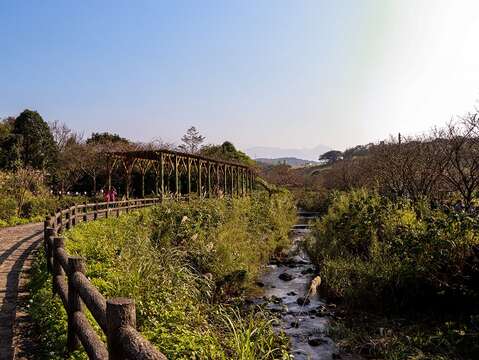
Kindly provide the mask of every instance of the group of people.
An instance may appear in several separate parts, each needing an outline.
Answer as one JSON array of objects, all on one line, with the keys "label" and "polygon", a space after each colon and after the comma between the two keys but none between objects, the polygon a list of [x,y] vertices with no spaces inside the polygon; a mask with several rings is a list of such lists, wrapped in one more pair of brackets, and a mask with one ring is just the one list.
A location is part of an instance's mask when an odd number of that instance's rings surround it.
[{"label": "group of people", "polygon": [[104,189],[103,191],[104,201],[107,202],[115,202],[117,197],[117,192],[115,188],[113,187],[110,189]]}]

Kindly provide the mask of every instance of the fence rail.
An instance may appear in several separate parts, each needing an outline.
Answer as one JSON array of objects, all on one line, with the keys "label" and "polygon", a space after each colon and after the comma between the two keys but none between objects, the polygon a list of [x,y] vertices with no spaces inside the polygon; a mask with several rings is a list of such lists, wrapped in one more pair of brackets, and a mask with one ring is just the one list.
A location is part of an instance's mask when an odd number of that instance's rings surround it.
[{"label": "fence rail", "polygon": [[[118,217],[121,213],[154,205],[160,202],[160,198],[146,198],[112,202],[101,202],[75,205],[63,210],[59,209],[52,217],[47,217],[44,223],[44,248],[47,261],[47,266],[53,277],[52,288],[53,293],[59,296],[67,312],[68,317],[67,350],[72,351],[78,349],[81,344],[90,359],[107,360],[141,359],[150,360],[166,360],[165,356],[160,352],[136,330],[136,312],[133,300],[124,298],[105,299],[85,275],[86,271],[85,260],[80,257],[73,257],[68,255],[65,249],[65,241],[63,237],[58,236],[65,229],[69,229],[80,223],[113,216]],[[103,342],[88,320],[84,312],[86,306],[106,337],[107,343]]]}]

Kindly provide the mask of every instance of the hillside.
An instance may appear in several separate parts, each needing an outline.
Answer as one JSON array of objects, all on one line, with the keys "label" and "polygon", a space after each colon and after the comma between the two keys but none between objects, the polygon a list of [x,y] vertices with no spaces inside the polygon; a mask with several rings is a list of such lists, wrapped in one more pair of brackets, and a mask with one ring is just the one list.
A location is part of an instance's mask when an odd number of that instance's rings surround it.
[{"label": "hillside", "polygon": [[270,159],[287,158],[295,158],[309,160],[314,161],[318,159],[320,155],[332,149],[327,146],[323,145],[319,145],[313,148],[290,148],[268,147],[259,146],[246,149],[246,153],[253,158],[259,159],[262,158]]},{"label": "hillside", "polygon": [[301,159],[294,157],[282,157],[280,158],[257,158],[255,159],[258,163],[268,165],[272,165],[285,164],[295,168],[300,167],[319,165],[319,162]]}]

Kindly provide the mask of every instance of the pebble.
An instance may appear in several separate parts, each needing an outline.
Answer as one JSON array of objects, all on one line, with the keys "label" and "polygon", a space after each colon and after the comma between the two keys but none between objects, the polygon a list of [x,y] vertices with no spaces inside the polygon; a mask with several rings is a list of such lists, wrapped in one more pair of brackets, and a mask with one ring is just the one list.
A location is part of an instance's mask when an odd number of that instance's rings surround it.
[{"label": "pebble", "polygon": [[312,267],[305,269],[301,271],[301,274],[304,275],[309,274],[313,274],[315,272],[314,268],[310,268]]},{"label": "pebble", "polygon": [[283,280],[284,281],[291,281],[293,278],[294,277],[290,274],[286,272],[284,272],[279,275],[279,279]]},{"label": "pebble", "polygon": [[325,343],[327,342],[323,339],[318,337],[310,337],[308,340],[308,344],[311,346],[315,347]]},{"label": "pebble", "polygon": [[298,297],[296,302],[297,302],[298,305],[306,305],[310,304],[310,300],[309,298],[299,297]]}]

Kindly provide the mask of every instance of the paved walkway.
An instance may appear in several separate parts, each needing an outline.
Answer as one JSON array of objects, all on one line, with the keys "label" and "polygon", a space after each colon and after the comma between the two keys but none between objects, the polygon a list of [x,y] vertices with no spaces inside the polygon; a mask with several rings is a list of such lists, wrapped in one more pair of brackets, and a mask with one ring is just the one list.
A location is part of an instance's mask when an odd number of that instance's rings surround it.
[{"label": "paved walkway", "polygon": [[27,295],[26,288],[26,271],[30,268],[33,252],[40,244],[43,238],[43,223],[38,223],[0,229],[0,348],[0,360],[23,359],[27,359],[32,346],[28,335],[29,327],[28,315],[24,309]]}]

